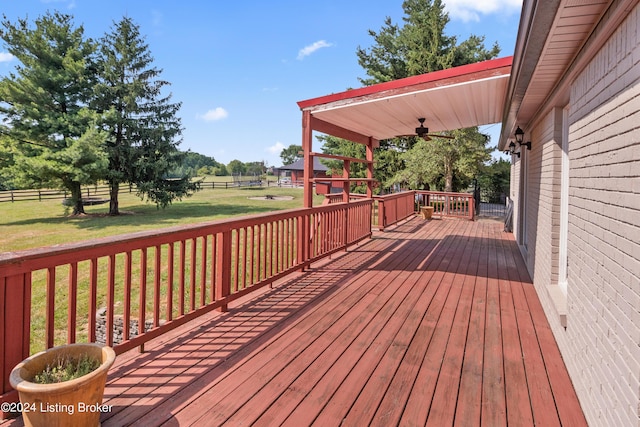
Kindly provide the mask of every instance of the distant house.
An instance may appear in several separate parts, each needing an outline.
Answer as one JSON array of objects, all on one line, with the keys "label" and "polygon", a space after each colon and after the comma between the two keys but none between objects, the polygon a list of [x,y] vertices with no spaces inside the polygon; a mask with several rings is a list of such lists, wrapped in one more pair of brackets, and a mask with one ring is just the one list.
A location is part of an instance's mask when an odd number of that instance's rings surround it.
[{"label": "distant house", "polygon": [[[300,159],[293,163],[276,168],[276,175],[280,181],[284,179],[288,180],[292,183],[301,182],[303,181],[304,164],[304,160]],[[313,178],[322,178],[329,177],[327,174],[328,168],[320,162],[320,159],[314,157],[313,167],[314,165]]]},{"label": "distant house", "polygon": [[[513,151],[511,193],[514,206],[514,233],[590,425],[640,426],[640,8],[637,1],[524,1],[523,7],[499,146],[501,150]],[[522,146],[514,140],[518,128],[524,132]]]}]

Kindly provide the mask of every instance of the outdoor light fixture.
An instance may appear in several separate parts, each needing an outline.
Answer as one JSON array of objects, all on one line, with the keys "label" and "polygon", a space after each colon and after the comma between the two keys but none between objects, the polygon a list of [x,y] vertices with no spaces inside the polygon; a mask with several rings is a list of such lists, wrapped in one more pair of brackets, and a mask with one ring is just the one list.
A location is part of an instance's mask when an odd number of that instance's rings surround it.
[{"label": "outdoor light fixture", "polygon": [[512,155],[517,155],[518,158],[520,158],[520,152],[515,152],[516,145],[515,144],[512,140],[509,145],[509,153]]},{"label": "outdoor light fixture", "polygon": [[527,147],[528,150],[531,150],[531,142],[529,141],[525,143],[523,143],[524,131],[518,126],[515,132],[515,137],[516,141],[519,145],[519,147],[523,146],[523,145]]}]

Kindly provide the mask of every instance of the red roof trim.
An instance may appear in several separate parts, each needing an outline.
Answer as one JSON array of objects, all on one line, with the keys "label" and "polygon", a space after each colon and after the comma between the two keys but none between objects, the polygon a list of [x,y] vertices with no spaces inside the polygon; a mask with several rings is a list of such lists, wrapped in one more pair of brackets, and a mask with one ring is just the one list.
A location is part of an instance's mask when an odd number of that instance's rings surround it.
[{"label": "red roof trim", "polygon": [[513,57],[507,57],[484,61],[419,75],[377,84],[347,91],[310,99],[297,102],[301,110],[304,109],[333,102],[370,95],[386,91],[395,90],[421,84],[428,83],[454,78],[458,78],[464,76],[511,66]]}]

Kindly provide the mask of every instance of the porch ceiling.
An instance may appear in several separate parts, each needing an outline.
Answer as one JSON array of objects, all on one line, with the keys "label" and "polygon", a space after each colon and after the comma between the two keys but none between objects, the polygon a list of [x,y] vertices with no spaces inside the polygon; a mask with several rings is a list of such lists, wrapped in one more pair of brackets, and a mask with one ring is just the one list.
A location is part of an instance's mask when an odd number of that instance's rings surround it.
[{"label": "porch ceiling", "polygon": [[425,125],[431,133],[500,122],[502,118],[502,113],[511,69],[512,57],[505,57],[379,84],[298,102],[300,109],[310,111],[312,117],[358,134],[378,140],[387,139],[402,135],[415,134],[415,128],[419,126],[418,118],[422,117],[426,118]]}]

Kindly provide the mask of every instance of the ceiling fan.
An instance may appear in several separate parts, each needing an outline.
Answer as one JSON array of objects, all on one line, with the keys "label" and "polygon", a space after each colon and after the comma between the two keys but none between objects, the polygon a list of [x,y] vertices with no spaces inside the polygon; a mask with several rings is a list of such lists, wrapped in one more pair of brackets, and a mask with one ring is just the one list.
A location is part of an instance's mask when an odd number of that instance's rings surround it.
[{"label": "ceiling fan", "polygon": [[429,133],[429,129],[426,127],[424,127],[425,118],[418,118],[420,125],[419,127],[415,128],[415,135],[402,135],[406,137],[413,136],[417,136],[422,138],[426,141],[429,141],[433,137],[449,139],[455,139],[454,137],[446,135],[432,134]]}]

